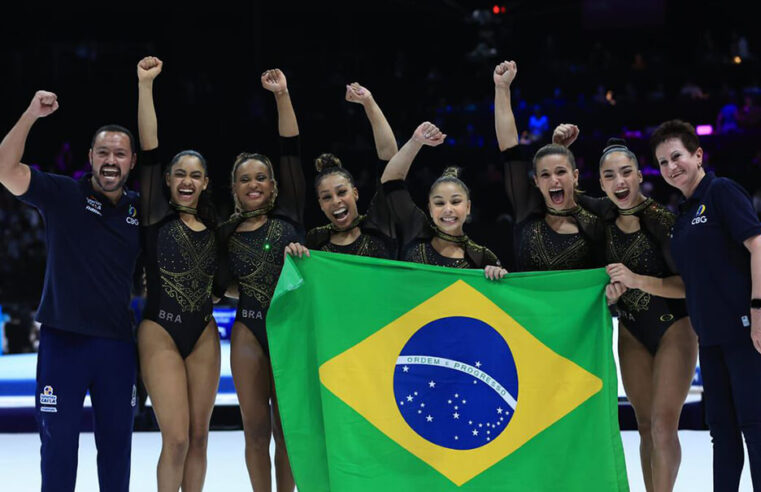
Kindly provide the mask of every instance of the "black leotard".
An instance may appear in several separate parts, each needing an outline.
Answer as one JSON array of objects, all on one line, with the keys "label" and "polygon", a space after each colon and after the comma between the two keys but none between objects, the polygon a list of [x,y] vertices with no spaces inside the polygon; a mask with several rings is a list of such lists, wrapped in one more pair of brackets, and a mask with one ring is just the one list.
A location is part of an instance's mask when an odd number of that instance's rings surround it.
[{"label": "black leotard", "polygon": [[[606,222],[606,262],[611,263],[624,263],[633,273],[661,278],[675,275],[673,266],[669,266],[671,259],[667,247],[663,248],[662,244],[668,242],[668,233],[677,216],[650,198],[637,207],[635,214],[640,218],[641,229],[632,233],[625,233],[618,228],[613,219]],[[628,289],[620,298],[617,304],[620,323],[654,355],[662,336],[673,323],[687,315],[686,307],[684,299],[669,299],[649,294],[638,289]]]},{"label": "black leotard", "polygon": [[545,216],[547,212],[543,197],[530,178],[532,167],[531,162],[523,158],[519,147],[514,147],[503,152],[506,192],[514,210],[515,228],[515,241],[514,248],[517,271],[540,271],[593,268],[603,266],[600,255],[604,238],[604,228],[601,220],[580,205],[570,214],[578,224],[579,232],[570,234],[561,234],[556,232],[546,223]]},{"label": "black leotard", "polygon": [[303,234],[303,218],[305,181],[299,153],[299,137],[280,137],[281,150],[280,165],[276,172],[279,192],[274,209],[267,214],[268,218],[264,225],[253,231],[235,231],[244,219],[237,214],[220,226],[218,235],[220,246],[228,254],[223,259],[223,266],[215,283],[215,293],[222,293],[231,282],[237,282],[239,297],[235,321],[243,323],[255,336],[265,353],[269,356],[265,322],[267,310],[284,262],[284,249],[290,242],[301,241]]},{"label": "black leotard", "polygon": [[157,148],[143,153],[141,157],[141,190],[142,230],[147,296],[143,317],[160,325],[171,335],[183,359],[191,353],[198,339],[212,317],[212,301],[211,297],[212,283],[217,267],[215,234],[207,227],[204,231],[195,231],[189,228],[170,207],[164,189],[162,167],[159,163]]},{"label": "black leotard", "polygon": [[391,214],[399,227],[399,236],[400,242],[403,246],[400,259],[406,261],[459,268],[483,268],[489,265],[501,265],[496,255],[487,248],[479,245],[468,239],[463,245],[465,253],[463,258],[448,258],[441,255],[431,246],[431,240],[436,236],[436,232],[427,215],[415,204],[410,195],[403,180],[393,180],[384,183],[383,188]]}]

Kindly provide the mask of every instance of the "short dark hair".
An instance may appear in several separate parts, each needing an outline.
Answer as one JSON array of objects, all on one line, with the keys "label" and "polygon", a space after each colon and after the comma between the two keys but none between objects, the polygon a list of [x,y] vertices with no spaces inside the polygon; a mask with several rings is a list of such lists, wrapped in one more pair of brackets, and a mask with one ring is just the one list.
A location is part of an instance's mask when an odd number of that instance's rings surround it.
[{"label": "short dark hair", "polygon": [[103,132],[114,132],[126,134],[129,139],[130,143],[130,147],[133,154],[137,152],[136,146],[135,139],[132,133],[126,128],[120,125],[114,124],[109,124],[101,127],[94,133],[91,142],[91,148],[94,147],[95,141],[98,135]]},{"label": "short dark hair", "polygon": [[694,126],[687,122],[677,119],[673,119],[665,122],[658,126],[651,136],[650,141],[650,147],[654,156],[657,146],[668,140],[674,138],[678,138],[687,150],[693,155],[700,146],[699,139],[695,130]]}]

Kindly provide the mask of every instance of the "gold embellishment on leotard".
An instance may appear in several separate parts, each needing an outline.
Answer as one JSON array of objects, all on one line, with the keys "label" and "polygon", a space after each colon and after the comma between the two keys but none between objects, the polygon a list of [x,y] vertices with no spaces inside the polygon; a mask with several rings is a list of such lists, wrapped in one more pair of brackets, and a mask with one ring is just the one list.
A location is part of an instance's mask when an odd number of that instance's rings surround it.
[{"label": "gold embellishment on leotard", "polygon": [[437,227],[433,226],[433,230],[436,236],[446,241],[451,242],[462,245],[468,243],[469,239],[465,234],[457,236],[446,233],[442,231]]},{"label": "gold embellishment on leotard", "polygon": [[577,263],[581,263],[581,259],[587,255],[589,245],[583,234],[579,233],[566,235],[555,233],[555,236],[565,238],[564,236],[576,238],[560,251],[553,251],[554,241],[550,238],[549,225],[542,219],[536,221],[528,226],[528,248],[530,257],[532,262],[535,267],[552,270],[563,268],[578,268]]},{"label": "gold embellishment on leotard", "polygon": [[327,226],[331,232],[336,233],[341,232],[345,232],[350,230],[361,225],[364,221],[366,219],[366,215],[358,215],[347,227],[342,229],[335,226],[332,222]]},{"label": "gold embellishment on leotard", "polygon": [[412,249],[408,254],[406,260],[417,263],[456,268],[473,268],[467,258],[448,258],[444,257],[437,252],[429,242],[421,242]]},{"label": "gold embellishment on leotard", "polygon": [[640,230],[636,232],[635,239],[622,250],[612,236],[613,232],[612,228],[617,226],[611,225],[607,231],[607,236],[609,248],[609,253],[614,261],[628,265],[630,269],[638,267],[641,254],[649,245],[647,238]]},{"label": "gold embellishment on leotard", "polygon": [[661,315],[659,319],[663,322],[668,322],[673,321],[674,317],[674,315],[672,314],[663,314],[665,315]]},{"label": "gold embellishment on leotard", "polygon": [[169,205],[170,203],[170,207],[179,213],[186,213],[192,215],[197,215],[197,210],[198,209],[181,205],[180,205],[170,200]]},{"label": "gold embellishment on leotard", "polygon": [[[213,233],[203,234],[200,240],[188,234],[185,226],[178,219],[168,223],[166,233],[176,244],[184,264],[178,265],[172,262],[168,265],[162,262],[163,266],[159,269],[162,288],[166,295],[175,300],[183,312],[192,312],[200,310],[204,303],[210,298],[215,264],[215,241]],[[183,270],[171,271],[165,267],[185,268]]]},{"label": "gold embellishment on leotard", "polygon": [[366,234],[362,234],[352,243],[342,248],[341,246],[328,242],[322,246],[321,250],[330,252],[351,254],[359,256],[377,256],[380,252],[381,248]]},{"label": "gold embellishment on leotard", "polygon": [[650,206],[653,201],[652,198],[646,198],[643,202],[633,207],[626,209],[619,209],[618,211],[619,215],[635,215],[639,213],[645,209]]},{"label": "gold embellishment on leotard", "polygon": [[237,233],[232,235],[230,241],[230,253],[235,256],[238,261],[245,265],[245,270],[252,272],[238,278],[239,287],[242,293],[257,300],[264,309],[268,306],[274,291],[282,266],[278,256],[282,256],[283,252],[278,248],[265,247],[272,243],[283,235],[285,228],[281,221],[273,219],[268,221],[266,234],[261,245],[258,240],[252,243],[244,240]]},{"label": "gold embellishment on leotard", "polygon": [[[651,200],[650,205],[642,211],[641,218],[649,222],[657,224],[658,226],[662,228],[662,233],[667,234],[676,222],[676,215],[666,208],[656,202]],[[653,233],[657,233],[657,231],[652,231]]]},{"label": "gold embellishment on leotard", "polygon": [[566,209],[562,209],[560,210],[549,207],[546,208],[547,214],[555,216],[562,216],[560,217],[569,216],[573,216],[579,213],[583,208],[579,205],[575,205],[577,206]]},{"label": "gold embellishment on leotard", "polygon": [[622,294],[620,300],[624,305],[627,311],[631,312],[648,311],[651,299],[651,295],[638,289],[629,289]]}]

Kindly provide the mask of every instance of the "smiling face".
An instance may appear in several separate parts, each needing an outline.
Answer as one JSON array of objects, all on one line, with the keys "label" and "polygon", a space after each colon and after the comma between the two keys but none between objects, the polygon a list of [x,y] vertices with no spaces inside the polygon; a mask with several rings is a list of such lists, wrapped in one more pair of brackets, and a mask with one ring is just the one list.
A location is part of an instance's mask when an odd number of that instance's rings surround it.
[{"label": "smiling face", "polygon": [[205,172],[202,162],[198,157],[191,155],[184,155],[171,166],[169,170],[165,175],[166,183],[170,191],[171,200],[176,204],[196,209],[201,192],[207,188],[209,179]]},{"label": "smiling face", "polygon": [[326,175],[322,178],[317,187],[317,191],[318,201],[321,209],[330,222],[339,230],[344,230],[351,224],[358,215],[357,205],[358,195],[358,190],[353,186],[348,178],[342,174],[338,173],[334,173]]},{"label": "smiling face", "polygon": [[435,226],[440,230],[448,234],[458,236],[463,234],[463,227],[471,208],[471,204],[466,191],[462,186],[450,181],[443,181],[434,187],[431,191],[428,204],[430,216]]},{"label": "smiling face", "polygon": [[136,156],[132,151],[129,136],[121,132],[111,131],[102,131],[96,135],[89,153],[89,157],[93,174],[92,179],[94,188],[104,194],[116,194],[120,193],[129,175],[130,170],[134,167]]},{"label": "smiling face", "polygon": [[240,164],[235,171],[233,185],[233,194],[237,204],[242,211],[250,211],[259,209],[272,202],[274,197],[276,187],[268,166],[264,162],[254,159],[249,159]]},{"label": "smiling face", "polygon": [[609,198],[618,208],[623,209],[631,208],[641,203],[644,198],[641,194],[640,189],[640,185],[643,179],[642,174],[629,156],[622,152],[612,152],[606,156],[600,168],[600,183],[603,190]]},{"label": "smiling face", "polygon": [[542,157],[536,162],[536,174],[534,178],[536,185],[542,193],[547,207],[560,210],[575,207],[574,190],[578,182],[578,170],[573,168],[567,156],[560,154],[550,154]]},{"label": "smiling face", "polygon": [[659,165],[661,175],[668,184],[678,189],[687,197],[691,196],[701,180],[706,175],[702,166],[703,150],[698,146],[693,154],[688,151],[680,138],[675,137],[668,139],[657,145],[655,152],[656,159]]}]

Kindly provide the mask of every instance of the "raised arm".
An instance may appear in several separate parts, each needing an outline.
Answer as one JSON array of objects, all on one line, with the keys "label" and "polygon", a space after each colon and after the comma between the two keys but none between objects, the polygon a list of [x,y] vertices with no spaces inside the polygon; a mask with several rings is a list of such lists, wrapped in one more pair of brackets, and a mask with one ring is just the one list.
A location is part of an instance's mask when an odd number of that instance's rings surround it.
[{"label": "raised arm", "polygon": [[138,128],[140,147],[142,152],[139,160],[140,202],[141,221],[143,225],[152,225],[163,219],[166,215],[169,209],[168,201],[164,192],[164,184],[162,167],[157,154],[159,143],[158,138],[157,119],[153,97],[153,83],[156,77],[160,74],[163,67],[162,61],[155,57],[149,56],[142,59],[137,65],[138,87]]},{"label": "raised arm", "polygon": [[356,82],[346,86],[346,100],[350,102],[361,104],[371,125],[378,159],[385,161],[389,160],[398,152],[398,146],[391,127],[378,104],[374,99],[370,91]]},{"label": "raised arm", "polygon": [[518,145],[519,141],[518,133],[511,105],[510,86],[517,73],[517,64],[513,61],[504,61],[496,66],[493,75],[495,86],[495,128],[500,151],[504,151]]},{"label": "raised arm", "polygon": [[294,137],[299,135],[299,130],[297,121],[288,90],[286,77],[280,69],[275,68],[267,70],[261,75],[261,81],[263,88],[273,93],[276,101],[278,117],[278,129],[280,137]]},{"label": "raised arm", "polygon": [[137,66],[138,86],[139,90],[138,97],[138,127],[140,144],[141,150],[145,151],[154,149],[158,147],[158,141],[157,120],[153,97],[153,83],[156,77],[161,73],[163,66],[163,62],[159,59],[153,56],[149,56],[142,59]]},{"label": "raised arm", "polygon": [[38,118],[48,116],[57,110],[59,106],[56,94],[41,90],[36,92],[29,106],[18,121],[0,143],[0,183],[8,189],[13,195],[18,196],[23,194],[28,190],[31,178],[31,173],[28,166],[20,162],[23,155],[25,146],[29,131]]},{"label": "raised arm", "polygon": [[306,184],[301,159],[298,139],[299,131],[296,115],[292,104],[287,86],[287,80],[281,69],[270,69],[263,73],[261,79],[262,87],[274,94],[278,116],[278,129],[281,146],[279,168],[276,172],[278,178],[278,193],[276,214],[289,220],[299,229],[303,229],[303,215],[306,197]]},{"label": "raised arm", "polygon": [[579,127],[576,125],[567,123],[563,123],[558,125],[553,132],[552,139],[552,143],[558,144],[568,148],[578,138],[580,131]]},{"label": "raised arm", "polygon": [[442,133],[436,126],[429,122],[425,122],[417,127],[412,137],[391,159],[387,165],[381,177],[381,183],[397,180],[404,180],[410,168],[412,162],[423,145],[436,146],[444,142],[446,135]]}]

